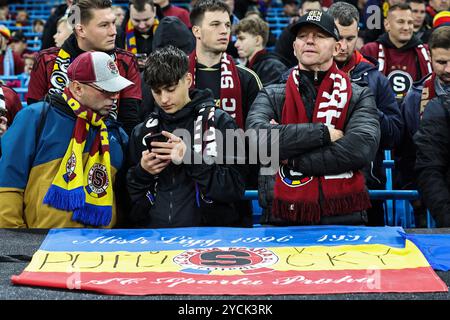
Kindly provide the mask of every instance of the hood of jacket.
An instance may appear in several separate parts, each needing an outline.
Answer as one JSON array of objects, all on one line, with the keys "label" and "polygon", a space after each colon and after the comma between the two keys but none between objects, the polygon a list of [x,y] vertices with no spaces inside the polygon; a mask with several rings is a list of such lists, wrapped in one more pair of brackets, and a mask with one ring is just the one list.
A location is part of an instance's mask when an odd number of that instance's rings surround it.
[{"label": "hood of jacket", "polygon": [[[79,48],[79,47],[74,33],[72,33],[66,40],[63,44],[62,47],[66,52],[70,54],[72,60],[73,59],[84,52],[86,52]],[[105,52],[110,55],[114,53],[115,51],[115,47],[112,51]]]},{"label": "hood of jacket", "polygon": [[389,38],[388,33],[384,33],[375,41],[382,44],[386,47],[398,49],[400,51],[406,51],[416,47],[421,44],[422,44],[422,41],[415,35],[413,35],[409,42],[404,46],[400,48],[398,48],[393,44]]},{"label": "hood of jacket", "polygon": [[189,29],[178,17],[172,16],[167,16],[162,19],[159,23],[159,25],[155,32],[153,40],[153,48],[155,49],[166,46],[170,44],[180,49],[187,54],[189,54],[194,50],[195,46],[195,39],[192,33]]}]

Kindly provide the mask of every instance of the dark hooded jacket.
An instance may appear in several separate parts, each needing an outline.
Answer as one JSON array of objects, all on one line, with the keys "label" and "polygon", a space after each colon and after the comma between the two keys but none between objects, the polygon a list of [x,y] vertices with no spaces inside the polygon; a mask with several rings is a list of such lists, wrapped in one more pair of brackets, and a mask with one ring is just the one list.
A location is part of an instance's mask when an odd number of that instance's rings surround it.
[{"label": "dark hooded jacket", "polygon": [[356,65],[354,69],[350,71],[350,77],[352,82],[362,87],[368,87],[373,94],[376,102],[378,116],[380,124],[381,134],[379,148],[375,159],[364,171],[366,179],[366,183],[369,189],[384,189],[386,181],[385,171],[382,166],[382,162],[384,158],[383,150],[388,149],[393,149],[400,144],[402,137],[403,121],[399,107],[395,99],[395,95],[389,83],[389,80],[378,70],[376,60],[370,57],[364,57],[372,63],[362,62]]},{"label": "dark hooded jacket", "polygon": [[284,60],[284,58],[275,53],[268,52],[264,52],[256,55],[252,65],[248,67],[252,69],[257,74],[261,81],[264,87],[271,84],[280,82],[281,75],[288,70],[287,66],[288,62]]},{"label": "dark hooded jacket", "polygon": [[[400,107],[404,121],[403,139],[402,143],[396,151],[395,160],[398,165],[398,169],[396,171],[395,183],[396,187],[404,189],[417,189],[414,170],[414,166],[416,161],[416,148],[412,138],[419,128],[420,120],[420,111],[421,97],[425,82],[431,75],[431,73],[419,81],[415,82],[403,101]],[[436,94],[439,98],[445,96],[446,92],[435,85],[436,90]],[[434,105],[430,103],[426,108]]]},{"label": "dark hooded jacket", "polygon": [[[157,176],[153,176],[141,167],[140,162],[142,151],[147,148],[143,143],[143,137],[149,133],[146,121],[135,128],[130,138],[129,151],[130,167],[127,177],[127,185],[132,203],[132,207],[129,218],[139,227],[184,227],[206,225],[229,226],[241,226],[242,220],[242,213],[236,210],[235,202],[243,198],[245,187],[244,177],[246,173],[246,165],[222,164],[186,164],[176,165],[172,163]],[[205,106],[214,108],[214,101],[210,90],[192,90],[190,94],[192,100],[185,107],[173,114],[168,114],[157,107],[152,118],[156,117],[159,121],[158,131],[164,131],[172,132],[176,129],[187,129],[193,138],[194,123],[201,108]],[[214,127],[225,136],[225,129],[237,129],[235,122],[227,113],[220,109],[215,109]],[[188,148],[193,149],[193,140]]]},{"label": "dark hooded jacket", "polygon": [[450,227],[450,129],[450,94],[431,99],[425,108],[419,129],[414,136],[414,142],[417,147],[417,157],[415,168],[417,175],[417,183],[419,191],[425,204],[436,222],[436,227]]},{"label": "dark hooded jacket", "polygon": [[[169,16],[162,19],[155,33],[153,41],[153,49],[164,47],[170,44],[180,49],[188,55],[192,52],[195,47],[195,39],[191,31],[187,27],[179,18],[173,16]],[[154,110],[154,101],[150,89],[146,84],[143,77],[143,72],[141,73],[142,93],[143,98],[139,112],[139,117],[140,121],[144,121],[149,114]]]}]

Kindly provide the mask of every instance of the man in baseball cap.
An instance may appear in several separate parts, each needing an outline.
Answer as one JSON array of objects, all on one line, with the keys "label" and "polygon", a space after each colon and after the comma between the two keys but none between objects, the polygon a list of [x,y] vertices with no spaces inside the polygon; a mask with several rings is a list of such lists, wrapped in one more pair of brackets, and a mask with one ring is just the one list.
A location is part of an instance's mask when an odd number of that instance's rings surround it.
[{"label": "man in baseball cap", "polygon": [[92,85],[97,87],[98,89],[114,95],[134,83],[119,75],[119,71],[115,63],[111,57],[104,52],[90,51],[82,54],[71,63],[67,71],[67,74],[70,81],[75,81],[86,84],[90,83]]},{"label": "man in baseball cap", "polygon": [[[113,227],[116,223],[117,219],[114,183],[116,172],[122,167],[124,156],[124,149],[128,139],[125,133],[110,115],[111,109],[119,97],[120,91],[134,84],[120,75],[117,66],[109,55],[103,52],[88,51],[77,56],[67,69],[68,85],[63,92],[50,93],[41,101],[29,106],[16,118],[14,123],[2,137],[2,156],[0,160],[0,203],[9,203],[0,207],[0,227],[15,227],[48,228],[93,226],[98,227]],[[25,202],[23,194],[29,195]],[[61,74],[58,81],[64,81]],[[14,186],[20,190],[10,189]]]},{"label": "man in baseball cap", "polygon": [[[351,83],[348,75],[339,69],[333,59],[340,51],[339,34],[332,17],[320,10],[312,10],[291,27],[291,32],[296,36],[292,46],[299,65],[291,69],[285,83],[276,84],[266,87],[259,93],[250,110],[246,122],[246,129],[260,129],[271,132],[272,127],[279,132],[279,153],[282,158],[273,183],[273,175],[261,176],[259,186],[260,201],[263,205],[264,224],[295,225],[326,224],[360,225],[367,222],[366,209],[370,207],[370,202],[361,168],[370,163],[377,150],[380,133],[377,109],[370,88],[363,88]],[[266,143],[272,139],[266,138],[259,143]],[[270,147],[261,144],[261,149]]]}]

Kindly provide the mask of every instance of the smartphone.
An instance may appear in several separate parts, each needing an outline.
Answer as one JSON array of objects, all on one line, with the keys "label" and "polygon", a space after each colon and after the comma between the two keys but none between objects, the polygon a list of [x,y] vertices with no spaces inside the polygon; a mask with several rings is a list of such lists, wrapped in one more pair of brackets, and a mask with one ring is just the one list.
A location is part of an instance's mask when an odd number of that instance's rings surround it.
[{"label": "smartphone", "polygon": [[146,136],[144,139],[145,139],[145,142],[149,151],[151,152],[152,146],[151,147],[151,142],[155,141],[158,142],[167,142],[168,139],[160,132],[158,132]]},{"label": "smartphone", "polygon": [[135,56],[139,63],[145,64],[145,63],[147,59],[147,54],[145,53],[136,53]]}]

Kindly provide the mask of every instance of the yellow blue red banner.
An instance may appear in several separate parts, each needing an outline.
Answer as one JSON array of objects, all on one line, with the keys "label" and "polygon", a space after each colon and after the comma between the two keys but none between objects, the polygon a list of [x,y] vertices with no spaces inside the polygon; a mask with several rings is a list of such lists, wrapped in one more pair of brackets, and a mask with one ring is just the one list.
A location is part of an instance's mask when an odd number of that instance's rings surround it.
[{"label": "yellow blue red banner", "polygon": [[67,229],[51,230],[29,265],[21,275],[12,277],[13,283],[19,284],[94,291],[106,294],[145,295],[153,294],[236,295],[324,294],[358,292],[425,292],[448,291],[447,287],[435,273],[418,248],[399,234],[403,229],[386,227],[378,228],[326,226],[317,227],[256,228],[252,229],[224,228],[188,228],[145,230],[95,230]]}]

